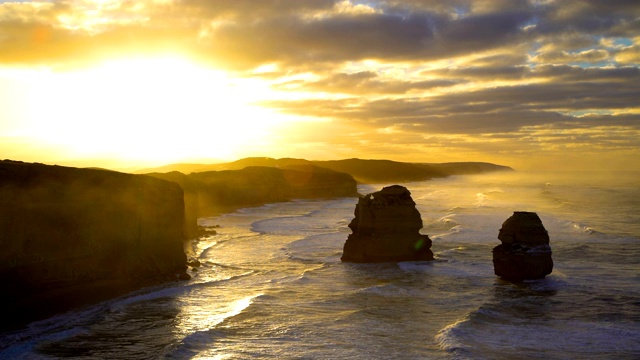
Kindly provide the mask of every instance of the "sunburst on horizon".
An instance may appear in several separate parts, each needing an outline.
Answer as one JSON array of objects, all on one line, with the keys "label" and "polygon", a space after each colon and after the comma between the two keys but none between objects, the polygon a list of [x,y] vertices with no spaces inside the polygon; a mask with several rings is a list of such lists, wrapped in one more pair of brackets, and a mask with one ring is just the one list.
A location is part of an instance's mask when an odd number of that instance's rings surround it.
[{"label": "sunburst on horizon", "polygon": [[18,123],[5,135],[35,140],[45,147],[57,148],[62,153],[73,153],[74,157],[99,159],[104,158],[135,160],[151,163],[178,161],[191,158],[196,154],[201,158],[230,160],[277,147],[272,134],[296,119],[259,106],[255,102],[274,98],[277,94],[269,88],[269,84],[258,79],[234,77],[223,71],[205,67],[183,56],[172,55],[114,59],[102,62],[95,66],[69,71],[55,71],[45,68],[27,70],[15,69],[11,71],[12,78],[21,85],[26,99],[23,105],[22,122]]}]

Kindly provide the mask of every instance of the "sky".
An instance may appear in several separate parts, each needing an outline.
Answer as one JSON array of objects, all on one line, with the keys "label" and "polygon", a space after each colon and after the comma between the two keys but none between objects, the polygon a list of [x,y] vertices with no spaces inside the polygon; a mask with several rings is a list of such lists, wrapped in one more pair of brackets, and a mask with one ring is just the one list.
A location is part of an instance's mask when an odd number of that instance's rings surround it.
[{"label": "sky", "polygon": [[0,1],[0,158],[75,166],[99,166],[122,169],[182,162],[208,163],[254,156],[307,158],[317,160],[357,158],[421,162],[487,161],[523,170],[640,170],[640,7],[637,0],[594,0],[572,1],[536,0],[449,0],[364,1],[348,0],[142,0],[70,0],[66,1]]}]

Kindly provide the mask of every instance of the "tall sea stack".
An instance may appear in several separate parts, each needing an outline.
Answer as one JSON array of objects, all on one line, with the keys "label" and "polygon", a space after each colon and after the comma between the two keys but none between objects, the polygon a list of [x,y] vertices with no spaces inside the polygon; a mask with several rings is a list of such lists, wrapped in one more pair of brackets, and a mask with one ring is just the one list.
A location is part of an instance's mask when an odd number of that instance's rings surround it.
[{"label": "tall sea stack", "polygon": [[409,191],[405,187],[394,185],[384,188],[380,191],[360,197],[355,209],[355,217],[349,225],[353,233],[349,235],[344,247],[342,261],[346,262],[367,263],[433,260],[433,254],[430,249],[432,243],[428,236],[418,233],[423,225],[420,214],[417,209]]},{"label": "tall sea stack", "polygon": [[532,279],[540,279],[551,273],[553,268],[552,253],[549,243],[549,236],[537,214],[532,212],[514,212],[514,214],[503,223],[498,236],[502,243],[493,249],[493,261],[495,274],[506,280],[517,281]]}]

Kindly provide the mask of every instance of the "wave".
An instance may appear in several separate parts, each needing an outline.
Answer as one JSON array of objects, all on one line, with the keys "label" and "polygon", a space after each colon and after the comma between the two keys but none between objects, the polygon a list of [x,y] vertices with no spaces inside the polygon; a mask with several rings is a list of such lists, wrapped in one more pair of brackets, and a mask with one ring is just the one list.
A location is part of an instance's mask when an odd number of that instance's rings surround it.
[{"label": "wave", "polygon": [[305,263],[319,263],[321,264],[338,262],[343,250],[343,247],[347,237],[343,232],[334,232],[322,234],[311,235],[299,240],[289,243],[284,247],[285,253],[288,259]]},{"label": "wave", "polygon": [[269,280],[268,283],[274,285],[286,285],[294,283],[301,284],[308,284],[316,281],[311,277],[313,273],[327,268],[329,264],[323,264],[310,268],[305,269],[299,274],[291,275],[280,277],[275,277]]},{"label": "wave", "polygon": [[449,208],[446,213],[453,214],[466,211],[468,209],[464,207],[457,206],[455,207]]},{"label": "wave", "polygon": [[[155,326],[161,322],[156,317],[160,314],[175,318],[175,310],[170,304],[175,303],[174,299],[189,297],[189,293],[197,289],[220,285],[253,275],[253,271],[212,281],[174,283],[147,288],[79,310],[73,311],[30,324],[28,329],[18,332],[13,336],[3,335],[0,342],[0,359],[48,358],[47,354],[57,357],[68,351],[75,351],[86,347],[82,339],[100,348],[93,349],[96,353],[114,351],[107,349],[109,342],[121,343],[122,337],[117,334],[125,334],[129,338],[139,341],[148,341],[147,345],[153,346],[145,330],[139,327],[143,323],[147,326]],[[170,338],[171,334],[163,334],[157,341],[163,342],[165,335]],[[131,333],[130,329],[134,331],[144,330],[142,334]],[[133,316],[137,321],[126,322]],[[63,344],[58,348],[55,344]],[[230,316],[234,312],[227,312]],[[41,349],[45,354],[40,354]],[[70,347],[66,351],[65,346]]]},{"label": "wave", "polygon": [[[49,358],[44,356],[33,356],[34,352],[40,345],[23,334],[24,335],[17,339],[8,338],[3,340],[0,344],[0,359],[26,359]],[[70,337],[81,336],[89,333],[86,326],[77,326],[77,327],[58,329],[47,335],[37,335],[37,342],[49,342],[53,343]]]},{"label": "wave", "polygon": [[377,285],[364,288],[359,290],[358,293],[361,293],[369,295],[374,295],[386,297],[415,298],[419,298],[423,296],[426,290],[415,287],[405,287],[401,286],[391,283],[387,284]]},{"label": "wave", "polygon": [[245,268],[243,267],[232,265],[216,262],[209,260],[205,260],[202,264],[205,266],[212,266],[225,269],[238,270],[245,270]]},{"label": "wave", "polygon": [[103,307],[93,307],[87,310],[73,312],[65,314],[57,315],[47,319],[31,323],[25,331],[20,331],[7,334],[2,334],[0,338],[0,359],[10,359],[33,358],[24,354],[32,354],[40,342],[54,342],[75,336],[83,335],[88,333],[87,326],[101,315],[99,313],[103,311]]},{"label": "wave", "polygon": [[240,299],[233,302],[227,306],[227,311],[219,315],[217,319],[211,324],[214,326],[216,326],[228,320],[241,314],[253,304],[255,300],[260,298],[260,297],[265,295],[260,293],[254,295],[248,296]]},{"label": "wave", "polygon": [[301,233],[307,233],[330,232],[335,231],[338,226],[336,222],[345,220],[341,219],[328,221],[322,217],[317,217],[317,215],[309,214],[301,215],[277,217],[257,221],[251,224],[251,230],[260,234],[281,235],[297,235]]},{"label": "wave", "polygon": [[446,249],[440,251],[434,252],[434,258],[446,261],[453,260],[452,258],[457,256],[461,253],[468,250],[467,247],[463,246],[457,246],[457,247]]},{"label": "wave", "polygon": [[459,234],[465,232],[464,228],[460,225],[456,225],[452,227],[447,231],[442,233],[438,233],[429,235],[429,237],[433,240],[438,240],[448,236]]},{"label": "wave", "polygon": [[456,359],[499,358],[540,358],[541,354],[546,358],[631,358],[640,352],[640,327],[632,324],[614,324],[573,320],[556,321],[551,324],[547,324],[541,321],[530,321],[524,326],[520,323],[512,323],[513,319],[503,317],[499,312],[480,308],[466,318],[447,326],[438,332],[435,339],[441,348]]},{"label": "wave", "polygon": [[170,285],[161,285],[160,289],[149,291],[149,289],[144,289],[134,293],[118,299],[110,301],[110,306],[112,310],[119,309],[134,303],[143,302],[164,298],[172,298],[189,293],[191,291],[198,288],[216,286],[254,275],[257,272],[252,270],[241,274],[230,276],[220,279],[201,281],[203,282],[190,282],[180,286]]},{"label": "wave", "polygon": [[488,200],[488,196],[485,194],[481,192],[480,192],[476,194],[476,202],[474,202],[474,205],[477,207],[485,207]]},{"label": "wave", "polygon": [[473,310],[460,319],[442,328],[435,337],[437,344],[455,359],[500,358],[631,358],[640,351],[640,324],[638,320],[638,303],[634,296],[622,290],[617,296],[603,289],[578,284],[575,279],[555,273],[544,279],[515,284],[496,279],[493,296],[481,306]]},{"label": "wave", "polygon": [[207,357],[207,352],[215,351],[216,347],[211,345],[223,339],[228,338],[233,335],[233,329],[223,324],[247,312],[250,307],[259,299],[266,295],[259,293],[238,299],[223,305],[217,309],[217,314],[207,316],[206,322],[198,322],[197,324],[200,328],[191,332],[182,338],[179,345],[175,349],[170,349],[163,354],[163,358],[189,358],[202,356]]},{"label": "wave", "polygon": [[602,234],[603,233],[597,231],[590,227],[589,226],[577,223],[571,223],[572,227],[572,229],[576,232],[592,235]]}]

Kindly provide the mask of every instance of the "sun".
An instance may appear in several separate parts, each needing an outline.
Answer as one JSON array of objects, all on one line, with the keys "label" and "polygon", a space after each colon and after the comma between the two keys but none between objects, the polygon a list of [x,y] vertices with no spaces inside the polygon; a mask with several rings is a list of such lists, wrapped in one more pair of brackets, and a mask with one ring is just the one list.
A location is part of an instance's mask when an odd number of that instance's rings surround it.
[{"label": "sun", "polygon": [[42,71],[31,80],[24,124],[19,129],[22,134],[65,148],[75,156],[99,158],[118,158],[151,162],[171,162],[199,158],[232,159],[251,153],[252,149],[258,152],[277,145],[273,137],[277,127],[291,120],[284,116],[252,104],[273,96],[268,84],[255,79],[234,77],[222,71],[204,67],[188,59],[176,56],[123,59],[107,61],[89,69],[62,72]]}]

